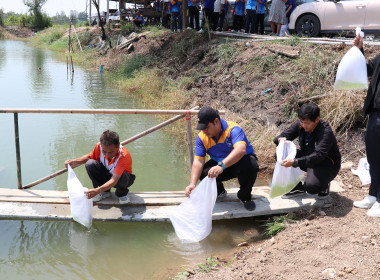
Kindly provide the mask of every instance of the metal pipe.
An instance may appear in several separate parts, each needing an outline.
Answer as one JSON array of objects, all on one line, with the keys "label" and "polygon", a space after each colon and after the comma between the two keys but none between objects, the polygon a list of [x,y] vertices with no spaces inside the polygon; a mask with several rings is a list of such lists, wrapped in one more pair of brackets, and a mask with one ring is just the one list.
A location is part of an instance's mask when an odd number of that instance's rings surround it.
[{"label": "metal pipe", "polygon": [[[185,115],[184,113],[183,115],[179,115],[172,118],[149,129],[138,134],[120,143],[123,145],[123,146],[142,137],[155,131],[186,116]],[[34,186],[64,173],[67,172],[67,168],[65,168],[58,171],[31,183],[22,187],[24,189],[30,188]],[[199,106],[197,106],[189,110],[195,110],[199,108]]]},{"label": "metal pipe", "polygon": [[[193,110],[195,109],[187,110],[165,110],[143,109],[60,109],[56,108],[44,109],[22,108],[6,109],[8,108],[0,108],[0,113],[48,113],[81,114],[148,114],[146,115],[153,114],[158,114],[156,115],[163,114],[179,114],[184,115],[189,112],[192,114],[198,114],[199,110]],[[226,111],[219,111],[219,115],[224,115]]]},{"label": "metal pipe", "polygon": [[17,177],[18,189],[22,189],[22,182],[21,167],[20,150],[19,137],[18,118],[18,114],[16,113],[14,113],[14,121],[15,137],[16,155],[17,173]]},{"label": "metal pipe", "polygon": [[188,151],[190,166],[190,170],[191,170],[194,158],[193,150],[192,139],[192,135],[191,118],[191,114],[189,110],[188,114],[186,114],[187,134],[188,150]]}]

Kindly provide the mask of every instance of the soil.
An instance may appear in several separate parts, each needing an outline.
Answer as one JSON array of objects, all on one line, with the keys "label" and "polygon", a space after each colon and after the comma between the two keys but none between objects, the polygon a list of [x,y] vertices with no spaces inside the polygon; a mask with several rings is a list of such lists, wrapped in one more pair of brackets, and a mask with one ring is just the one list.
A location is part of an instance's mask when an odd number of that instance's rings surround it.
[{"label": "soil", "polygon": [[[358,178],[348,169],[342,169],[338,175],[344,184],[344,192],[332,193],[332,207],[296,213],[297,218],[293,223],[289,223],[286,229],[275,236],[235,250],[231,256],[223,257],[217,256],[219,264],[207,273],[199,272],[196,267],[189,269],[188,279],[285,279],[289,280],[306,279],[380,279],[380,224],[378,219],[366,217],[366,210],[353,208],[353,201],[361,199],[368,194],[368,186],[362,186]],[[271,53],[270,48],[278,48],[278,43],[264,47],[246,42],[231,43],[232,48],[225,50],[225,60],[222,69],[217,56],[218,44],[217,40],[207,43],[207,36],[196,36],[191,32],[187,30],[178,34],[166,33],[157,37],[146,35],[133,43],[133,50],[119,50],[115,48],[102,52],[97,63],[104,64],[105,70],[110,70],[125,62],[124,57],[132,54],[149,55],[162,58],[159,63],[153,60],[148,67],[159,67],[174,80],[186,77],[196,77],[184,87],[193,93],[190,105],[211,105],[237,115],[242,120],[246,119],[255,121],[265,126],[273,125],[280,131],[289,125],[293,120],[284,109],[289,98],[300,97],[307,89],[303,82],[284,83],[276,78],[276,73],[269,72],[259,78],[248,74],[253,69],[248,67],[252,62]],[[338,131],[338,139],[344,163],[350,160],[356,164],[365,151],[364,140],[365,124],[364,120],[347,131]],[[282,46],[282,50],[294,53],[324,52],[335,54],[337,58],[330,63],[337,63],[350,46],[342,45],[336,46]],[[379,53],[380,47],[367,47],[365,56],[369,58]],[[278,71],[290,71],[286,67],[288,62],[288,58],[282,58]],[[365,92],[361,92],[357,106],[362,107]],[[228,58],[236,49],[238,53],[232,61]],[[271,160],[266,161],[259,157],[262,164],[263,160],[268,166],[272,164]],[[171,277],[176,278],[176,273],[171,272]],[[289,111],[296,110],[297,103]],[[228,263],[232,256],[235,262]],[[272,157],[267,154],[266,158]]]}]

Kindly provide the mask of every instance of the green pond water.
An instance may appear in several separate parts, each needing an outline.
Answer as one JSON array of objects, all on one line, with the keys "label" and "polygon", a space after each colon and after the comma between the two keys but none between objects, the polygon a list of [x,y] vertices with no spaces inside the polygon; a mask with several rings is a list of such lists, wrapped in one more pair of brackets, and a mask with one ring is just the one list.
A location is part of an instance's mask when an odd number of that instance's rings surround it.
[{"label": "green pond water", "polygon": [[[257,232],[252,229],[253,219],[224,222],[215,222],[211,235],[202,242],[195,244],[182,244],[177,238],[170,223],[125,223],[95,222],[90,230],[70,221],[40,221],[0,220],[0,265],[1,279],[144,279],[159,278],[163,271],[203,261],[210,256],[232,248],[239,242],[252,238]],[[55,59],[52,52],[31,47],[26,42],[0,41],[0,108],[91,108],[122,109],[141,108],[138,101],[120,92],[110,84],[106,84],[97,71],[87,73],[76,66],[74,75],[67,74],[66,64]],[[154,117],[141,115],[19,114],[19,123],[22,170],[22,181],[24,185],[64,168],[63,160],[77,157],[90,152],[98,141],[100,134],[107,129],[117,131],[122,141],[159,123]],[[186,147],[175,147],[171,136],[162,131],[157,131],[126,146],[133,158],[133,172],[138,176],[130,191],[183,190],[188,182],[189,170],[186,158]],[[13,114],[0,114],[0,188],[17,188],[16,162],[14,136]],[[38,185],[34,189],[66,190],[67,174]],[[92,186],[83,167],[78,167],[75,172],[85,187]]]}]

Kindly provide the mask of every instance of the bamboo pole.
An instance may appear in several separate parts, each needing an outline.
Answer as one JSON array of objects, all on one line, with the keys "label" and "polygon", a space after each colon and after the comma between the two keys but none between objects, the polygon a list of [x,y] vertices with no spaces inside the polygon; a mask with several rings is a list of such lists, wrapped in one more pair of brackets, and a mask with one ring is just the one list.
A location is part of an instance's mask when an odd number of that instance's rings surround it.
[{"label": "bamboo pole", "polygon": [[[176,121],[184,117],[185,117],[184,113],[183,115],[179,115],[172,118],[151,128],[136,135],[122,142],[121,141],[121,145],[125,146],[125,145],[138,139],[159,129]],[[22,187],[22,189],[27,189],[44,182],[55,177],[64,173],[67,172],[67,168],[65,168],[58,171],[31,183]],[[190,110],[195,110],[199,108],[198,105]],[[190,111],[185,111],[188,112]]]},{"label": "bamboo pole", "polygon": [[[0,108],[0,113],[53,113],[76,114],[140,114],[153,115],[168,114],[166,115],[175,114],[179,114],[184,115],[189,112],[194,115],[198,114],[199,110],[192,109],[190,110],[166,110],[144,109],[61,109],[55,108],[45,109],[23,108],[16,108],[12,109],[4,108]],[[219,115],[224,115],[226,111],[219,111]]]},{"label": "bamboo pole", "polygon": [[71,66],[73,74],[74,72],[74,68],[73,63],[72,56],[70,56],[71,62]]},{"label": "bamboo pole", "polygon": [[22,184],[21,167],[20,150],[19,137],[18,118],[18,114],[16,113],[14,113],[14,120],[15,138],[16,154],[17,172],[17,177],[18,189],[22,189]]},{"label": "bamboo pole", "polygon": [[76,34],[76,38],[80,47],[81,52],[83,52],[83,50],[81,46],[81,44],[78,37],[76,30],[75,25],[73,25],[75,36]]}]

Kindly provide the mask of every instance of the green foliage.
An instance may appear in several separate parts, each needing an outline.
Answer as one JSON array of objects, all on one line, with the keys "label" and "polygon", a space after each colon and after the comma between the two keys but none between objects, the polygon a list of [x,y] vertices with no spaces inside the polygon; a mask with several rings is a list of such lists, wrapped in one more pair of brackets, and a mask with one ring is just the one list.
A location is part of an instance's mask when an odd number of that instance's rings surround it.
[{"label": "green foliage", "polygon": [[135,55],[130,58],[129,58],[121,65],[117,71],[117,75],[123,77],[129,78],[132,77],[134,72],[138,71],[149,63],[155,60],[154,59],[154,58],[150,56],[146,55],[142,55],[138,54],[140,55]]},{"label": "green foliage", "polygon": [[180,279],[187,280],[190,275],[190,273],[186,271],[182,271],[184,272],[178,272],[176,276],[174,277],[170,277],[169,280],[178,280]]},{"label": "green foliage", "polygon": [[0,26],[4,26],[4,13],[2,9],[0,9]]},{"label": "green foliage", "polygon": [[227,71],[231,63],[234,59],[238,53],[238,49],[230,42],[229,41],[227,37],[226,42],[222,44],[213,49],[213,53],[217,56],[218,60],[218,66],[222,68],[225,68]]},{"label": "green foliage", "polygon": [[155,38],[161,36],[167,32],[168,32],[168,29],[155,25],[148,25],[148,26],[143,27],[144,31],[149,31],[151,32],[150,36],[153,38]]},{"label": "green foliage", "polygon": [[14,26],[18,25],[18,16],[14,14],[12,15],[7,18],[6,17],[5,24],[5,25],[10,26]]},{"label": "green foliage", "polygon": [[198,266],[198,270],[201,272],[206,273],[211,271],[213,267],[215,267],[219,265],[219,261],[211,256],[209,257],[208,257],[205,264],[199,264]]},{"label": "green foliage", "polygon": [[134,24],[130,22],[125,23],[127,24],[122,24],[121,27],[121,34],[124,36],[126,36],[133,32],[134,32],[135,28]]},{"label": "green foliage", "polygon": [[294,214],[292,213],[288,213],[288,214],[271,218],[270,219],[266,224],[266,228],[264,232],[264,235],[269,236],[273,236],[277,235],[281,231],[285,230],[288,224],[294,222],[295,218]]}]

